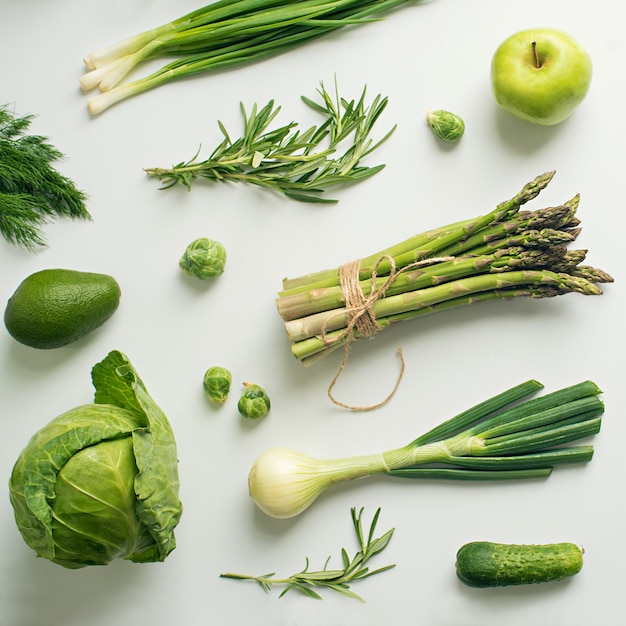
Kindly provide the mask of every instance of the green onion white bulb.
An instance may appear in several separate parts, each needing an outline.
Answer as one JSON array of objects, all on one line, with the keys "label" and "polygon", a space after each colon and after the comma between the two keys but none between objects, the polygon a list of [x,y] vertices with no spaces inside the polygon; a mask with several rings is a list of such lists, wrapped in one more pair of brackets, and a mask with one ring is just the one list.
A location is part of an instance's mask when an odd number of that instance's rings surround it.
[{"label": "green onion white bulb", "polygon": [[382,455],[344,459],[328,460],[321,460],[289,448],[271,448],[258,457],[249,474],[248,481],[250,495],[262,511],[273,518],[284,519],[294,517],[307,509],[326,488],[335,483],[384,471],[386,467]]}]

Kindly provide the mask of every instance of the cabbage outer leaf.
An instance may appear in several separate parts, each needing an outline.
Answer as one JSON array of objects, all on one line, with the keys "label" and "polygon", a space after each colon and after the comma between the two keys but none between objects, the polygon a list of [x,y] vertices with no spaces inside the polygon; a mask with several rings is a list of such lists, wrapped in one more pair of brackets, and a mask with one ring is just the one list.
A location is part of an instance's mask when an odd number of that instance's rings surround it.
[{"label": "cabbage outer leaf", "polygon": [[[179,522],[182,512],[182,506],[178,496],[179,484],[177,451],[174,434],[166,416],[149,394],[139,376],[126,356],[118,351],[114,351],[92,369],[92,380],[96,390],[95,403],[113,404],[121,408],[136,412],[147,424],[147,428],[134,430],[132,435],[138,472],[135,482],[135,490],[137,497],[137,514],[152,536],[158,548],[158,557],[148,556],[148,560],[163,560],[175,547],[174,529]],[[143,561],[142,556],[138,555],[134,560]]]}]

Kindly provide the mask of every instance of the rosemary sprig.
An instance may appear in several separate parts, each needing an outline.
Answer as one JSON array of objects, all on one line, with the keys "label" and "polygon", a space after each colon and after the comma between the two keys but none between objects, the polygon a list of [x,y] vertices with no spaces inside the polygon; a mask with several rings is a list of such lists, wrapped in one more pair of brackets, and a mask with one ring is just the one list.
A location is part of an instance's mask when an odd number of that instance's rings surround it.
[{"label": "rosemary sprig", "polygon": [[329,557],[322,570],[310,571],[308,557],[303,570],[286,578],[274,578],[274,572],[258,576],[224,573],[220,577],[238,580],[251,580],[257,582],[263,590],[269,591],[273,585],[287,585],[279,597],[294,589],[299,591],[310,597],[322,600],[322,596],[314,589],[319,587],[333,590],[343,595],[363,602],[365,600],[350,589],[350,583],[378,574],[393,568],[395,564],[387,565],[371,571],[367,565],[371,558],[385,549],[390,541],[395,529],[390,529],[378,538],[374,538],[374,533],[381,509],[378,508],[372,520],[367,536],[364,533],[362,523],[363,508],[357,513],[354,507],[350,511],[360,550],[351,558],[344,547],[341,552],[343,569],[328,569]]},{"label": "rosemary sprig", "polygon": [[76,188],[73,182],[53,168],[52,163],[65,156],[43,136],[27,134],[34,115],[16,116],[5,105],[0,107],[0,232],[5,239],[13,244],[31,251],[46,244],[41,227],[53,217],[67,217],[75,219],[91,219],[85,205],[85,194]]},{"label": "rosemary sprig", "polygon": [[190,190],[195,179],[201,178],[215,182],[242,182],[268,188],[297,201],[317,203],[333,203],[337,201],[320,196],[330,186],[353,183],[366,179],[383,169],[384,165],[362,166],[360,161],[386,141],[395,130],[395,126],[381,139],[375,143],[370,136],[374,125],[387,105],[388,99],[377,95],[369,105],[365,102],[366,92],[365,87],[358,101],[341,98],[335,82],[335,98],[331,96],[320,82],[321,103],[302,96],[303,102],[326,119],[318,126],[313,126],[302,132],[297,129],[298,123],[292,122],[272,130],[268,128],[281,110],[272,100],[259,110],[256,103],[249,113],[240,104],[244,129],[241,137],[233,142],[223,123],[217,121],[224,138],[206,160],[198,160],[199,150],[190,160],[181,162],[169,168],[146,168],[146,173],[163,181],[163,190],[181,183]]}]

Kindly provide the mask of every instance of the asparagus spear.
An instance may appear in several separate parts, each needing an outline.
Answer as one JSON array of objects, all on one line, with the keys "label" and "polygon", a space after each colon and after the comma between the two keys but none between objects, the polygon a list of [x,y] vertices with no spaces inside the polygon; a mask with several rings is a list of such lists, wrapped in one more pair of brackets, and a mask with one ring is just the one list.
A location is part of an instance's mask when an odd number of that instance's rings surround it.
[{"label": "asparagus spear", "polygon": [[[531,243],[530,247],[518,246],[494,250],[491,254],[481,254],[451,258],[400,274],[385,292],[387,297],[405,292],[438,285],[467,277],[487,273],[499,273],[511,269],[548,267],[566,259],[567,250],[560,246],[537,248]],[[331,311],[344,306],[343,290],[339,284],[331,287],[317,287],[312,290],[298,292],[282,296],[277,304],[282,317],[286,321],[325,311]],[[383,276],[375,279],[372,284],[371,279],[359,281],[364,294],[368,295],[373,287],[380,288],[388,278]]]},{"label": "asparagus spear", "polygon": [[[373,254],[361,260],[360,279],[368,277],[383,257],[401,258],[404,253],[414,254],[413,260],[425,259],[437,250],[433,246],[433,240],[439,249],[470,236],[490,224],[495,223],[516,213],[522,205],[536,197],[548,184],[556,172],[550,171],[539,176],[523,187],[521,191],[509,200],[500,204],[487,215],[445,226],[412,236],[404,241]],[[305,275],[297,278],[284,278],[283,283],[283,294],[288,290],[298,288],[312,288],[328,280],[332,284],[339,284],[339,268],[335,268]],[[390,269],[383,264],[377,268],[380,276]]]},{"label": "asparagus spear", "polygon": [[[569,292],[553,286],[540,285],[538,286],[530,286],[518,289],[496,289],[482,292],[468,296],[462,296],[413,310],[377,320],[382,330],[396,323],[442,311],[456,309],[481,302],[502,301],[523,297],[538,298],[554,297]],[[291,349],[294,356],[307,366],[319,360],[324,356],[345,345],[348,335],[339,330],[327,333],[325,340],[320,335],[292,343]],[[357,329],[352,329],[352,338],[356,339],[360,336]]]}]

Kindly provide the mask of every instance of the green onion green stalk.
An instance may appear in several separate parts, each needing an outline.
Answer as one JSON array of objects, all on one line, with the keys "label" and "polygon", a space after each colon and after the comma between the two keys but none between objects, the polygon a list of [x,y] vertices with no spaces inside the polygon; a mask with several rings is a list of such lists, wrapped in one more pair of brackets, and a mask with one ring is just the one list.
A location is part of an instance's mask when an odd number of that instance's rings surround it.
[{"label": "green onion green stalk", "polygon": [[[81,79],[81,88],[86,91],[99,88],[102,93],[91,98],[88,103],[89,113],[98,114],[118,102],[176,79],[236,66],[261,59],[284,52],[346,26],[364,24],[377,20],[381,14],[412,0],[218,0],[172,21],[92,52],[83,60],[88,71]],[[121,82],[141,64],[157,59],[171,59],[159,69],[144,77],[127,82]]]},{"label": "green onion green stalk", "polygon": [[[448,310],[480,302],[507,300],[520,297],[544,298],[571,293],[602,295],[599,284],[613,282],[613,278],[603,270],[583,264],[588,251],[568,249],[581,231],[576,213],[580,199],[578,194],[562,205],[524,212],[520,208],[539,194],[553,178],[555,171],[550,171],[535,178],[510,200],[501,203],[487,214],[417,234],[398,244],[359,260],[357,281],[364,299],[377,292],[367,307],[380,330],[400,322],[438,311]],[[292,353],[306,366],[349,342],[363,335],[351,321],[365,309],[346,305],[345,286],[340,278],[341,267],[284,280],[276,302],[290,341]]]},{"label": "green onion green stalk", "polygon": [[260,455],[250,471],[248,479],[250,496],[262,511],[273,518],[290,518],[302,513],[330,486],[337,483],[378,474],[401,478],[481,481],[547,478],[557,464],[590,462],[594,451],[591,445],[565,445],[599,433],[604,406],[598,395],[602,392],[594,382],[586,381],[540,396],[527,398],[544,387],[537,380],[529,380],[488,399],[444,422],[405,446],[381,453],[340,459],[321,460],[289,448],[271,448]]}]

